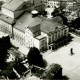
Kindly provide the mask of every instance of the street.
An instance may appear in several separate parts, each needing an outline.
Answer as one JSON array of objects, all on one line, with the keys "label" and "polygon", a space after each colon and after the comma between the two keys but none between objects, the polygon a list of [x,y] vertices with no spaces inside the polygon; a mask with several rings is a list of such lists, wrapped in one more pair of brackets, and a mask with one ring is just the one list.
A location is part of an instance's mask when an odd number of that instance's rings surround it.
[{"label": "street", "polygon": [[[80,37],[77,36],[73,34],[71,34],[74,38],[72,40],[69,44],[62,47],[57,50],[52,52],[50,51],[47,52],[49,53],[45,52],[47,53],[43,53],[43,58],[47,61],[48,65],[52,64],[53,63],[57,63],[61,65],[63,69],[63,75],[67,76],[69,79],[70,80],[80,80],[80,73],[79,75],[80,71]],[[71,55],[70,49],[72,48],[73,48],[73,53],[75,54]]]}]

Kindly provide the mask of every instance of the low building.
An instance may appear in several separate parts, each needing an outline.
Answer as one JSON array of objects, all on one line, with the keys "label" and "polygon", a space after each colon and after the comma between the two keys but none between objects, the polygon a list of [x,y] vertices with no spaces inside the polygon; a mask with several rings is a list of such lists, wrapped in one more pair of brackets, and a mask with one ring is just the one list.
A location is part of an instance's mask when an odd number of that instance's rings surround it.
[{"label": "low building", "polygon": [[56,80],[61,78],[62,76],[62,67],[58,64],[53,64],[51,65],[50,65],[48,69],[45,70],[41,77],[43,80],[46,79],[51,80],[52,79],[56,79]]},{"label": "low building", "polygon": [[[60,24],[56,22],[54,22],[51,20],[43,20],[43,22],[41,24],[41,32],[42,30],[41,34],[46,36],[47,38],[47,47],[48,49],[52,48],[50,49],[54,49],[60,46],[58,45],[61,44],[64,42],[64,39],[63,40],[56,43],[54,43],[65,36],[67,37],[66,39],[65,37],[66,41],[68,38],[68,30],[69,31],[67,26]],[[57,46],[56,47],[56,45],[57,45]]]},{"label": "low building", "polygon": [[[59,5],[66,5],[66,7],[71,6],[75,6],[77,4],[76,1],[70,0],[47,0],[47,1],[46,5],[50,7],[51,8],[55,9],[55,6],[57,8],[61,6]],[[66,9],[65,8],[65,10],[66,10]]]}]

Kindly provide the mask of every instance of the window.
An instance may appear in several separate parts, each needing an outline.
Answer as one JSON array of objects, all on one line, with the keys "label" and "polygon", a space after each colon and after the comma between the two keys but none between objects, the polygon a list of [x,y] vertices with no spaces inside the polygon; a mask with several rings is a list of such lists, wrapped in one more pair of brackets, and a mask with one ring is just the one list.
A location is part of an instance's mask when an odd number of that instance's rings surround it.
[{"label": "window", "polygon": [[51,43],[51,34],[49,37],[49,43]]},{"label": "window", "polygon": [[54,33],[52,36],[52,43],[54,40]]}]

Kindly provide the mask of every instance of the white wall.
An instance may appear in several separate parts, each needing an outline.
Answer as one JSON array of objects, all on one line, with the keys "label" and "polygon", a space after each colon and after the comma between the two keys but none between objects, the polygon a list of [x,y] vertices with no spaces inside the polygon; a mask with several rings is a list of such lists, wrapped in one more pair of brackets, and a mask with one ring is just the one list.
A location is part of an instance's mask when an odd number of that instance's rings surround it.
[{"label": "white wall", "polygon": [[20,44],[25,45],[25,33],[22,32],[15,28],[13,28],[13,31],[14,39],[20,43]]},{"label": "white wall", "polygon": [[59,7],[59,5],[57,5],[61,2],[55,1],[47,1],[47,7],[48,5],[52,8]]},{"label": "white wall", "polygon": [[25,43],[26,47],[33,47],[33,35],[31,31],[27,28],[25,31]]},{"label": "white wall", "polygon": [[34,38],[34,47],[38,48],[39,50],[40,48],[40,44],[38,39]]},{"label": "white wall", "polygon": [[2,8],[2,13],[12,18],[14,18],[14,13],[11,11],[5,8]]},{"label": "white wall", "polygon": [[1,20],[0,21],[0,31],[4,32],[5,33],[9,34],[9,36],[12,36],[12,25],[9,24]]}]

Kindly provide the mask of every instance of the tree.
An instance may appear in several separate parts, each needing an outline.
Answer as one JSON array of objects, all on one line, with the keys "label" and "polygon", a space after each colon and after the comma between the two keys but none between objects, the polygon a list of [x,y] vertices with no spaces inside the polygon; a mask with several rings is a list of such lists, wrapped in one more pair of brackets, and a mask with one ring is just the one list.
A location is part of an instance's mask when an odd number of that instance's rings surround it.
[{"label": "tree", "polygon": [[54,17],[59,15],[60,13],[59,8],[55,8],[53,12],[51,13],[52,17],[53,15]]},{"label": "tree", "polygon": [[76,29],[80,28],[80,17],[78,18],[76,18],[75,21],[75,27]]},{"label": "tree", "polygon": [[46,16],[47,15],[47,11],[43,10],[41,10],[37,13],[40,15]]},{"label": "tree", "polygon": [[63,24],[66,25],[68,25],[68,20],[65,16],[61,15],[60,16],[63,20]]},{"label": "tree", "polygon": [[59,7],[61,12],[63,11],[63,8],[64,10],[67,6],[67,3],[66,2],[62,2],[61,0],[60,5]]},{"label": "tree", "polygon": [[11,46],[10,40],[9,36],[5,37],[0,38],[0,68],[3,67],[6,62],[6,60],[8,56],[7,48],[8,50]]},{"label": "tree", "polygon": [[27,56],[29,64],[30,65],[34,65],[38,66],[43,67],[43,60],[42,55],[41,55],[39,50],[35,47],[31,47]]}]

